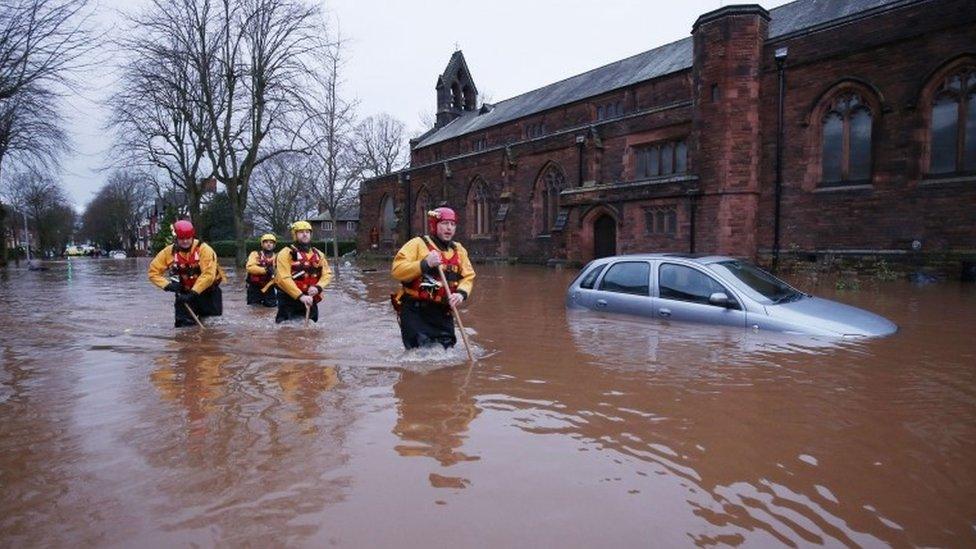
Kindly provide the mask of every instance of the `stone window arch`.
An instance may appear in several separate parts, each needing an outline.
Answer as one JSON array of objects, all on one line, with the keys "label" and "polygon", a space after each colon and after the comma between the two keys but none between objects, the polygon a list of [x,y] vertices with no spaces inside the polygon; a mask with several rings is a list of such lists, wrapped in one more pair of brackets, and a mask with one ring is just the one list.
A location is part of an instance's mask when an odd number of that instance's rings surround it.
[{"label": "stone window arch", "polygon": [[468,217],[467,224],[468,222],[469,231],[472,236],[487,236],[491,234],[491,209],[490,192],[489,187],[485,180],[479,176],[474,179],[471,184],[469,189],[466,207]]},{"label": "stone window arch", "polygon": [[928,84],[922,107],[926,112],[927,156],[926,173],[936,175],[976,172],[976,61],[965,59],[940,70]]},{"label": "stone window arch", "polygon": [[855,80],[844,80],[827,88],[813,105],[807,122],[809,131],[807,168],[803,186],[808,191],[817,187],[842,186],[872,183],[874,172],[874,136],[878,134],[883,101],[877,90],[868,84]]},{"label": "stone window arch", "polygon": [[561,191],[566,188],[566,178],[562,169],[556,163],[549,163],[541,171],[536,181],[535,188],[535,197],[533,204],[536,234],[549,234],[554,227],[559,211],[559,198]]},{"label": "stone window arch", "polygon": [[412,222],[413,230],[417,231],[417,234],[425,234],[427,225],[427,212],[432,209],[429,190],[424,185],[415,193]]},{"label": "stone window arch", "polygon": [[873,118],[872,110],[859,92],[848,90],[834,95],[821,119],[821,180],[824,185],[831,185],[869,181],[871,177],[872,122]]},{"label": "stone window arch", "polygon": [[383,242],[395,242],[396,229],[397,222],[394,202],[393,197],[388,194],[383,196],[380,202],[380,221],[381,223],[380,236]]}]

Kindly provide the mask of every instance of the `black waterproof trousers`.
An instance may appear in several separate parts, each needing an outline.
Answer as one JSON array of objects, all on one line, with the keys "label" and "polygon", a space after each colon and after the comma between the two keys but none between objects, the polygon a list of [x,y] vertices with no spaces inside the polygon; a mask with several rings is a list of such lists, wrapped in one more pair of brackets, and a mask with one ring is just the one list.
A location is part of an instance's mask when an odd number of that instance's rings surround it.
[{"label": "black waterproof trousers", "polygon": [[265,284],[255,284],[249,281],[247,283],[247,305],[262,305],[266,307],[275,307],[277,304],[277,288],[273,285],[264,293],[260,292]]},{"label": "black waterproof trousers", "polygon": [[[192,310],[201,320],[208,316],[222,316],[222,293],[220,287],[216,285],[209,288],[200,294],[192,297],[188,303]],[[196,326],[196,323],[183,304],[176,300],[175,305],[175,326],[179,327]]]},{"label": "black waterproof trousers", "polygon": [[[304,321],[306,310],[305,306],[301,301],[292,298],[284,292],[279,292],[277,301],[278,309],[275,321],[277,323],[294,320]],[[317,322],[318,318],[318,310],[317,303],[313,303],[309,316],[310,320]]]},{"label": "black waterproof trousers", "polygon": [[403,295],[400,313],[400,325],[402,341],[406,349],[430,346],[440,344],[446,349],[454,346],[456,342],[453,319],[449,307],[428,301],[415,300],[409,296]]}]

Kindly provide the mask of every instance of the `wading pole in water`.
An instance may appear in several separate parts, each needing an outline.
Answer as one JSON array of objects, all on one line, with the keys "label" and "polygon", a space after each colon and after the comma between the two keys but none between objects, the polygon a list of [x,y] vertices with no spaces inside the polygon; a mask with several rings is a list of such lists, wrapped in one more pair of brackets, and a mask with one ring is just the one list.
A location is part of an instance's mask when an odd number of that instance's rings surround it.
[{"label": "wading pole in water", "polygon": [[442,265],[438,265],[438,269],[441,281],[446,293],[450,307],[453,313],[453,317],[458,326],[470,362],[474,362],[474,358],[469,344],[465,330],[458,311],[454,305],[450,303],[450,298],[452,293],[447,282],[444,270]]},{"label": "wading pole in water", "polygon": [[192,309],[188,303],[184,303],[185,308],[197,324],[201,329],[204,329],[204,326]]},{"label": "wading pole in water", "polygon": [[307,304],[305,304],[306,310],[304,322],[304,326],[309,326],[310,314],[311,306]]}]

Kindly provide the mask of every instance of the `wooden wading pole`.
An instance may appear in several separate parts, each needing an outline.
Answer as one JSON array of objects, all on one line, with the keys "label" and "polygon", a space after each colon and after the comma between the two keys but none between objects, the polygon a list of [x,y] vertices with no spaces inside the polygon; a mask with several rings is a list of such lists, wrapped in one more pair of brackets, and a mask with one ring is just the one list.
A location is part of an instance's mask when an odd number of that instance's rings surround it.
[{"label": "wooden wading pole", "polygon": [[445,289],[449,304],[453,314],[453,317],[458,326],[464,344],[468,355],[469,361],[473,363],[475,360],[472,353],[463,324],[457,309],[454,305],[450,303],[450,298],[452,293],[447,282],[444,270],[442,265],[438,265],[438,269],[442,285]]},{"label": "wooden wading pole", "polygon": [[309,326],[310,314],[311,306],[307,304],[305,305],[306,309],[305,318],[304,322],[304,326],[307,327]]},{"label": "wooden wading pole", "polygon": [[195,321],[200,328],[202,329],[206,328],[204,326],[192,309],[188,303],[184,303],[185,308]]}]

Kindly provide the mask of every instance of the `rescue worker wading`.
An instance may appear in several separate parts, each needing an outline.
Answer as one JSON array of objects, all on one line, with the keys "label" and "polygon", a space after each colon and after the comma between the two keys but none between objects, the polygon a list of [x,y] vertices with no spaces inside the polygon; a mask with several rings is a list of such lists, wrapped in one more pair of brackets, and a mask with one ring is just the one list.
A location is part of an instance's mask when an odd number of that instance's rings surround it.
[{"label": "rescue worker wading", "polygon": [[165,248],[158,253],[150,264],[148,271],[149,280],[161,289],[175,293],[175,326],[180,327],[197,325],[184,306],[188,304],[199,318],[222,315],[222,294],[219,286],[226,278],[218,264],[216,254],[210,246],[195,239],[195,232],[191,223],[183,219],[174,223],[175,243]]},{"label": "rescue worker wading", "polygon": [[261,249],[250,253],[246,264],[247,278],[247,305],[262,305],[266,307],[273,307],[277,305],[277,290],[273,284],[269,284],[273,278],[275,270],[276,256],[274,249],[276,242],[276,237],[272,234],[264,234],[261,238]]},{"label": "rescue worker wading", "polygon": [[309,319],[317,322],[318,316],[317,304],[322,298],[322,291],[331,281],[332,273],[324,253],[311,246],[311,225],[306,221],[299,221],[292,224],[293,245],[284,248],[277,254],[275,280],[279,291],[276,323],[294,319],[305,320],[306,304],[311,307]]},{"label": "rescue worker wading", "polygon": [[402,283],[402,288],[392,298],[399,315],[402,340],[406,349],[440,344],[445,348],[452,347],[456,342],[452,313],[447,298],[447,293],[441,284],[438,266],[442,265],[452,294],[451,301],[456,307],[467,299],[473,287],[474,271],[465,248],[452,240],[455,234],[457,217],[453,209],[442,207],[429,212],[427,216],[429,236],[416,237],[405,243],[395,256],[391,272],[392,276]]}]

